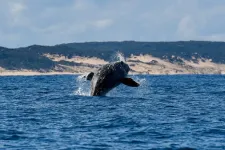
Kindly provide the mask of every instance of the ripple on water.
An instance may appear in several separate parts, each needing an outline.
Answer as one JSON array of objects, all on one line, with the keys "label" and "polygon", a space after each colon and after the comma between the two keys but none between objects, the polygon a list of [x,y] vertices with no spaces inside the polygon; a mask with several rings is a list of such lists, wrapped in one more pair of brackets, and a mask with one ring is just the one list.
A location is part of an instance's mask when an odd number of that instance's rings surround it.
[{"label": "ripple on water", "polygon": [[185,76],[131,76],[142,85],[138,88],[133,88],[122,85],[114,89],[105,97],[93,97],[89,96],[90,90],[90,83],[77,76],[64,76],[6,77],[0,78],[0,104],[0,149],[178,149],[182,150],[195,149],[225,149],[225,118],[223,114],[225,113],[225,96],[223,86],[225,82],[224,76]]}]

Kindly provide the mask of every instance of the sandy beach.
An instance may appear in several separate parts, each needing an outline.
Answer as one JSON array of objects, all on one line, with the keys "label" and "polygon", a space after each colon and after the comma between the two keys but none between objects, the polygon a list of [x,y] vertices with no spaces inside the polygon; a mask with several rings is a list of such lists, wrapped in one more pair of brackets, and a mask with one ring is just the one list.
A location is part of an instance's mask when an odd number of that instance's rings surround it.
[{"label": "sandy beach", "polygon": [[[164,75],[187,74],[225,74],[225,64],[218,64],[214,63],[210,60],[204,59],[199,59],[194,61],[188,61],[181,58],[182,63],[170,62],[170,61],[154,57],[150,55],[142,55],[136,56],[132,55],[130,58],[126,58],[126,62],[130,67],[131,69],[129,73],[132,74],[141,74]],[[63,56],[45,54],[45,56],[52,60],[56,62],[59,61],[64,61],[77,63],[80,65],[70,66],[64,65],[60,65],[56,66],[53,70],[44,71],[30,70],[20,69],[22,70],[8,70],[4,68],[0,67],[0,76],[22,76],[45,75],[53,75],[76,74],[84,74],[95,70],[101,66],[110,62],[94,57],[85,57],[75,56],[70,59],[66,58]]]}]

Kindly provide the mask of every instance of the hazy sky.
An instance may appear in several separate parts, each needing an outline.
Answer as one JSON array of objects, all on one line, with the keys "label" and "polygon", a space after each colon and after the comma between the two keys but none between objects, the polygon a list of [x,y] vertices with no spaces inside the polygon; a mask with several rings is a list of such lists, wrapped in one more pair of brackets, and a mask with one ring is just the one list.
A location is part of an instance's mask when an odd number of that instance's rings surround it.
[{"label": "hazy sky", "polygon": [[126,40],[149,41],[166,41],[189,40],[202,40],[225,41],[225,0],[0,0],[0,46],[13,47],[27,46],[32,44],[51,45],[72,42],[99,41],[122,41]]}]

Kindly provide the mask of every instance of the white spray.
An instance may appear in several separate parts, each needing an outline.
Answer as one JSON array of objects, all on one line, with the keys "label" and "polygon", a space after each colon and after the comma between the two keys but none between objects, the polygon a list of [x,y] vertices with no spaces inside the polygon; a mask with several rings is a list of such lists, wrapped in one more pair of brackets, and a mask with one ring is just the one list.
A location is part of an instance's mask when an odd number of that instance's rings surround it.
[{"label": "white spray", "polygon": [[76,86],[77,88],[74,92],[75,95],[88,96],[90,96],[90,84],[88,80],[87,82],[85,75],[81,75],[77,77],[76,76],[75,83],[76,81]]},{"label": "white spray", "polygon": [[126,60],[124,54],[118,51],[111,57],[111,62],[120,61],[126,62]]}]

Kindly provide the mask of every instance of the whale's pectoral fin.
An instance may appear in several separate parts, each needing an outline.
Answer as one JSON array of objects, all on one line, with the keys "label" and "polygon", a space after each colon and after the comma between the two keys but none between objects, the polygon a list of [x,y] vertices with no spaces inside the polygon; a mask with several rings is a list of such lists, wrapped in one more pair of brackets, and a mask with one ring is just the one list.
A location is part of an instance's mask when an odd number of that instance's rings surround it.
[{"label": "whale's pectoral fin", "polygon": [[87,75],[86,79],[88,80],[92,80],[93,76],[95,75],[93,74],[95,73],[91,72]]},{"label": "whale's pectoral fin", "polygon": [[123,78],[122,80],[121,78],[121,83],[122,83],[128,86],[134,87],[138,87],[139,85],[139,83],[135,82],[133,79],[129,78]]}]

